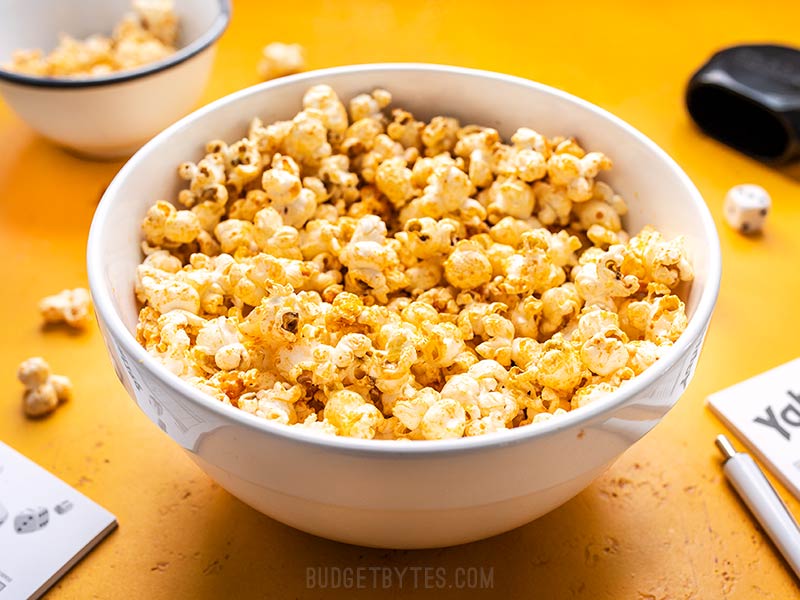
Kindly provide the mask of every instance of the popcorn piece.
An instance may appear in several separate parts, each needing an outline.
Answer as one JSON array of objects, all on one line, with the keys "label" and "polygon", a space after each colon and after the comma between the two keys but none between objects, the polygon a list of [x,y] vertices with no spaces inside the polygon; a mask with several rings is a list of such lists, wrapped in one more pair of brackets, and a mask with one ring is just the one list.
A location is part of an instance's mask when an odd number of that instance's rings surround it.
[{"label": "popcorn piece", "polygon": [[[400,143],[394,141],[384,133],[378,133],[372,141],[371,149],[360,157],[354,163],[363,181],[372,184],[377,182],[378,169],[383,162],[393,159],[401,159],[403,168],[410,161],[415,161],[420,153],[415,149],[404,149]],[[418,191],[412,187],[409,192],[414,194]],[[412,183],[412,177],[408,177],[409,183]]]},{"label": "popcorn piece", "polygon": [[532,150],[539,153],[546,161],[552,153],[552,148],[546,137],[529,128],[521,127],[513,135],[511,140],[515,148]]},{"label": "popcorn piece", "polygon": [[358,176],[354,173],[350,172],[350,161],[347,155],[340,154],[336,154],[322,159],[318,172],[318,177],[330,187],[332,200],[342,200],[347,203],[354,201],[359,197],[359,192],[357,188],[358,182]]},{"label": "popcorn piece", "polygon": [[214,234],[220,244],[222,251],[228,253],[232,253],[236,251],[240,248],[254,252],[258,249],[255,239],[255,228],[252,222],[236,219],[228,219],[218,224],[214,230]]},{"label": "popcorn piece", "polygon": [[345,107],[334,90],[330,86],[324,85],[316,85],[309,89],[305,94],[303,98],[303,107],[307,109],[317,109],[322,115],[322,119],[323,123],[330,133],[339,136],[345,133],[348,126],[348,117]]},{"label": "popcorn piece", "polygon": [[225,185],[226,181],[225,158],[219,153],[211,153],[196,164],[191,162],[185,162],[180,165],[178,173],[181,178],[190,181],[190,186],[188,190],[182,190],[178,195],[179,202],[185,206],[190,207],[204,200],[208,200],[223,205],[228,201],[228,191]]},{"label": "popcorn piece", "polygon": [[17,372],[17,377],[25,387],[23,399],[23,408],[27,416],[33,418],[46,416],[51,413],[62,403],[66,402],[72,398],[72,385],[69,379],[63,376],[51,374],[50,367],[42,357],[34,357],[21,362]]},{"label": "popcorn piece", "polygon": [[400,157],[396,157],[385,160],[381,163],[377,170],[375,181],[379,190],[386,195],[395,207],[401,207],[409,201],[415,194],[415,188],[412,182],[412,171],[406,167],[405,160]]},{"label": "popcorn piece", "polygon": [[436,218],[447,216],[455,216],[466,225],[476,223],[483,220],[486,216],[486,211],[480,203],[469,196],[473,193],[473,187],[467,175],[454,164],[449,164],[443,160],[437,163],[434,159],[432,171],[427,177],[427,184],[421,197],[414,200],[404,207],[400,215],[400,220],[404,223],[410,219],[425,216]]},{"label": "popcorn piece", "polygon": [[625,343],[621,336],[612,331],[595,334],[581,346],[580,354],[582,362],[595,374],[603,376],[609,375],[628,365],[629,355]]},{"label": "popcorn piece", "polygon": [[24,361],[18,366],[17,377],[24,386],[28,389],[32,389],[43,385],[48,382],[51,376],[50,368],[47,362],[41,357],[34,357]]},{"label": "popcorn piece", "polygon": [[592,194],[592,186],[593,180],[601,170],[609,170],[613,164],[604,154],[597,152],[592,152],[580,157],[567,153],[557,153],[550,157],[547,162],[548,175],[552,184],[566,187],[566,197],[574,202],[582,202],[590,199]]},{"label": "popcorn piece", "polygon": [[351,291],[371,294],[381,302],[387,302],[387,294],[405,286],[407,282],[399,268],[399,260],[396,253],[387,242],[385,224],[377,216],[368,216],[360,219],[349,243],[342,250],[338,259],[349,269],[345,277],[346,287]]},{"label": "popcorn piece", "polygon": [[682,281],[690,281],[694,275],[685,245],[685,239],[681,236],[669,241],[665,240],[662,235],[651,228],[645,227],[638,235],[633,237],[628,245],[632,253],[641,263],[644,269],[643,281],[661,284],[673,289]]},{"label": "popcorn piece", "polygon": [[615,299],[628,297],[638,291],[640,287],[639,279],[634,274],[625,274],[621,268],[624,261],[620,246],[613,246],[606,252],[597,256],[596,260],[587,260],[573,269],[573,278],[577,290],[587,306],[596,304],[611,309],[615,309]]},{"label": "popcorn piece", "polygon": [[411,219],[405,223],[403,232],[398,232],[395,236],[415,258],[423,259],[437,257],[450,252],[461,228],[459,223],[451,219],[436,220],[428,217],[423,217],[418,219]]},{"label": "popcorn piece", "polygon": [[554,250],[550,248],[551,239],[545,229],[539,229],[523,233],[521,237],[520,251],[509,257],[502,270],[505,276],[501,284],[501,289],[507,293],[514,294],[529,294],[537,291],[541,293],[547,290],[560,285],[564,282],[566,276],[563,268],[553,260],[553,256],[561,260],[569,260],[569,253],[566,257],[561,256],[560,249]]},{"label": "popcorn piece", "polygon": [[584,368],[579,355],[573,346],[566,342],[561,335],[557,334],[543,344],[541,359],[537,367],[538,381],[543,386],[559,392],[571,392],[580,382],[584,374]]},{"label": "popcorn piece", "polygon": [[520,128],[512,137],[512,146],[501,144],[494,145],[491,157],[492,171],[499,176],[517,178],[525,182],[530,183],[543,178],[547,175],[547,158],[550,154],[549,144],[544,137],[532,130],[525,128]]},{"label": "popcorn piece", "polygon": [[332,154],[331,146],[327,140],[327,130],[324,123],[325,114],[317,109],[307,109],[297,114],[292,121],[291,126],[283,141],[283,145],[287,155],[303,166],[314,168],[318,166],[320,160]]},{"label": "popcorn piece", "polygon": [[536,203],[539,208],[536,216],[543,225],[566,225],[569,221],[573,206],[573,202],[562,188],[557,188],[549,183],[542,181],[537,181],[533,187],[534,195],[536,199]]},{"label": "popcorn piece", "polygon": [[616,232],[621,229],[621,222],[620,217],[614,209],[609,205],[601,200],[592,199],[585,202],[579,203],[574,206],[574,214],[577,218],[578,224],[582,230],[588,230],[593,226],[598,225],[607,231]]},{"label": "popcorn piece", "polygon": [[257,66],[257,71],[260,77],[265,80],[269,80],[301,72],[305,69],[305,53],[303,47],[299,44],[287,44],[279,42],[273,42],[263,48],[261,58]]},{"label": "popcorn piece", "polygon": [[596,384],[590,384],[578,390],[572,397],[571,404],[573,408],[579,408],[587,405],[608,395],[616,391],[617,387],[605,382],[601,382]]},{"label": "popcorn piece", "polygon": [[675,342],[688,325],[688,321],[685,311],[685,305],[677,296],[669,295],[660,297],[651,302],[646,303],[650,306],[646,321],[645,334],[645,340],[661,345],[667,342]]},{"label": "popcorn piece", "polygon": [[140,20],[143,27],[164,44],[168,46],[175,46],[178,35],[178,27],[179,23],[176,15],[173,11],[173,4],[172,0],[133,0],[133,7]]},{"label": "popcorn piece", "polygon": [[380,119],[382,116],[382,110],[390,104],[392,99],[391,95],[388,91],[381,89],[376,89],[370,94],[360,94],[354,97],[350,102],[350,116],[353,123],[362,119]]},{"label": "popcorn piece", "polygon": [[342,390],[332,394],[324,407],[325,421],[335,427],[338,435],[370,439],[374,437],[378,426],[383,421],[383,417],[376,407],[365,401],[363,397],[354,391]]},{"label": "popcorn piece", "polygon": [[393,121],[387,125],[387,134],[393,140],[399,142],[404,148],[414,148],[421,151],[423,146],[422,139],[422,132],[425,126],[423,122],[415,120],[412,114],[406,111],[399,109],[394,109],[392,112]]},{"label": "popcorn piece", "polygon": [[459,127],[459,123],[457,119],[448,117],[438,116],[433,118],[429,124],[424,128],[421,135],[421,139],[425,147],[425,156],[435,156],[439,154],[453,150],[457,140],[457,134]]},{"label": "popcorn piece", "polygon": [[271,205],[281,217],[284,224],[295,228],[303,226],[314,215],[317,205],[317,196],[312,190],[304,188],[299,176],[300,171],[295,161],[288,157],[276,153],[272,161],[272,168],[264,172],[262,179],[262,186]]},{"label": "popcorn piece", "polygon": [[481,357],[493,360],[505,367],[510,366],[511,360],[513,339],[515,334],[514,324],[508,319],[496,314],[492,314],[487,316],[483,324],[486,341],[480,344],[476,347],[476,351]]},{"label": "popcorn piece", "polygon": [[423,437],[428,440],[453,438],[462,437],[466,423],[466,415],[463,407],[455,400],[444,398],[431,406],[425,413],[420,422],[420,431]]},{"label": "popcorn piece", "polygon": [[500,177],[494,181],[488,191],[489,203],[487,207],[487,213],[490,222],[494,223],[507,216],[523,219],[529,218],[534,210],[535,196],[532,188],[521,179],[513,177]]},{"label": "popcorn piece", "polygon": [[140,271],[141,277],[140,281],[141,295],[148,304],[162,314],[178,309],[187,311],[194,314],[198,313],[200,309],[200,297],[198,291],[190,284],[184,281],[156,278]]},{"label": "popcorn piece", "polygon": [[543,292],[541,297],[542,307],[542,319],[539,328],[541,335],[549,337],[564,327],[570,320],[578,315],[583,304],[575,283],[566,283],[560,286],[549,289]]},{"label": "popcorn piece", "polygon": [[206,146],[206,150],[213,156],[220,156],[223,162],[228,185],[239,191],[256,178],[262,171],[261,167],[262,159],[257,142],[248,138],[244,138],[230,145],[220,140],[211,141]]},{"label": "popcorn piece", "polygon": [[652,342],[644,340],[634,340],[627,343],[627,348],[629,355],[629,361],[627,366],[632,369],[635,375],[639,375],[656,362],[662,353],[662,347]]},{"label": "popcorn piece", "polygon": [[169,245],[176,245],[193,242],[203,229],[199,218],[194,212],[187,210],[177,210],[173,205],[163,201],[159,201],[149,209],[141,226],[147,242],[156,246]]},{"label": "popcorn piece", "polygon": [[303,391],[302,387],[298,385],[291,386],[285,383],[276,383],[270,388],[244,394],[238,400],[239,408],[259,417],[286,425],[293,425],[297,423],[296,403],[302,397]]},{"label": "popcorn piece", "polygon": [[547,412],[536,414],[533,419],[531,423],[542,423],[550,420],[553,418],[561,416],[567,414],[568,411],[561,408],[557,408],[553,413],[547,413]]},{"label": "popcorn piece", "polygon": [[84,288],[77,288],[73,289],[65,289],[57,294],[45,297],[39,302],[39,310],[45,323],[52,324],[65,323],[77,329],[85,329],[90,324],[92,316],[91,298],[88,290]]},{"label": "popcorn piece", "polygon": [[466,239],[457,244],[454,250],[444,263],[445,277],[450,284],[461,289],[468,289],[477,287],[491,280],[492,274],[492,267],[490,262],[479,245]]}]

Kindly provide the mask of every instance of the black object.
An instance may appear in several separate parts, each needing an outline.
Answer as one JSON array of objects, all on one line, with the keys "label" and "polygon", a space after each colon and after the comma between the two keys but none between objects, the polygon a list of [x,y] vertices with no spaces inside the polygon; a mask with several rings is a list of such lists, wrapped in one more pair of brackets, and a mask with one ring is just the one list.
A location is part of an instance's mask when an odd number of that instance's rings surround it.
[{"label": "black object", "polygon": [[764,44],[735,46],[719,51],[692,76],[686,91],[686,103],[690,116],[705,133],[737,150],[766,163],[779,165],[800,157],[800,49],[785,46]]}]

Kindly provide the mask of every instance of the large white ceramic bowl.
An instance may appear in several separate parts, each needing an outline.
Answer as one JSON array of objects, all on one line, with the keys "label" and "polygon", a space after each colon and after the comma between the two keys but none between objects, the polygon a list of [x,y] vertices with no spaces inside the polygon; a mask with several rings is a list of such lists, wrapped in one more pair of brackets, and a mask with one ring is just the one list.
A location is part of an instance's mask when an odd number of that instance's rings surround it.
[{"label": "large white ceramic bowl", "polygon": [[[174,0],[175,10],[180,19],[179,48],[172,56],[136,69],[85,79],[47,78],[24,75],[0,68],[0,93],[11,108],[36,131],[58,144],[86,156],[97,158],[113,158],[130,155],[151,137],[189,112],[196,104],[205,87],[213,60],[215,43],[227,27],[231,13],[229,0]],[[131,10],[131,0],[3,0],[0,4],[0,66],[10,60],[13,50],[37,48],[49,51],[56,45],[60,32],[81,38],[98,33],[109,35],[122,16]]]},{"label": "large white ceramic bowl", "polygon": [[[258,510],[293,527],[325,537],[368,546],[403,548],[436,547],[472,541],[510,530],[540,516],[575,496],[659,421],[678,399],[692,377],[718,291],[720,276],[720,251],[715,227],[699,192],[675,162],[644,135],[602,109],[556,89],[508,75],[443,66],[415,64],[378,64],[327,69],[277,80],[237,92],[193,113],[152,140],[129,161],[108,188],[95,214],[88,245],[88,272],[97,315],[118,376],[144,413],[188,452],[198,465],[231,493]],[[377,441],[322,436],[268,422],[212,399],[169,373],[134,340],[137,310],[133,289],[136,265],[140,262],[140,222],[148,205],[158,199],[174,197],[180,187],[175,168],[182,160],[202,157],[204,141],[216,138],[235,140],[244,134],[251,116],[258,115],[267,122],[289,118],[299,109],[306,88],[323,82],[332,85],[343,99],[381,86],[391,91],[397,104],[426,119],[438,114],[456,115],[465,121],[494,126],[506,137],[518,126],[530,126],[548,135],[575,135],[586,147],[608,151],[616,165],[607,180],[630,201],[627,226],[634,230],[651,223],[669,236],[686,234],[697,274],[686,301],[690,318],[687,330],[659,362],[619,391],[584,408],[545,423],[481,437],[440,441]]]}]

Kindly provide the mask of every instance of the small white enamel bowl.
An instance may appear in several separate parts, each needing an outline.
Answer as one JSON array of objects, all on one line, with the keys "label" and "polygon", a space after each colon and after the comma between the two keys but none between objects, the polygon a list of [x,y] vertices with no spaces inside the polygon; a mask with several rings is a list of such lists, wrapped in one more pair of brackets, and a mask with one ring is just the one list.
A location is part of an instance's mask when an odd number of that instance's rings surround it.
[{"label": "small white enamel bowl", "polygon": [[[150,138],[194,108],[206,85],[214,55],[215,43],[226,29],[231,13],[230,0],[175,0],[175,10],[181,21],[177,52],[165,59],[135,69],[92,78],[49,78],[24,75],[0,68],[0,93],[11,108],[35,130],[57,144],[87,157],[109,159],[129,156]],[[66,2],[62,0],[4,0],[0,5],[0,66],[9,61],[14,50],[40,48],[47,52],[56,46],[60,32],[81,39],[98,32],[109,35],[122,16],[131,10],[131,0],[83,0]]]},{"label": "small white enamel bowl", "polygon": [[[720,284],[720,253],[717,232],[701,195],[677,164],[650,140],[612,114],[559,90],[508,75],[443,66],[412,64],[340,67],[288,77],[245,89],[202,108],[153,139],[126,164],[108,188],[95,214],[88,245],[88,273],[98,319],[118,376],[143,412],[190,454],[199,467],[238,498],[267,515],[296,528],[328,538],[368,546],[399,548],[439,547],[473,541],[518,527],[561,505],[585,488],[626,450],[658,423],[679,397],[692,377]],[[207,139],[240,139],[255,114],[266,122],[290,118],[299,110],[305,89],[320,82],[332,85],[344,100],[379,86],[392,91],[395,103],[426,119],[438,114],[457,115],[463,122],[490,125],[507,137],[519,126],[529,126],[549,135],[575,135],[588,148],[607,151],[616,163],[607,180],[630,201],[627,225],[633,231],[651,223],[668,236],[686,235],[697,275],[687,295],[688,329],[660,361],[622,389],[590,405],[542,424],[474,438],[415,442],[363,440],[324,436],[268,422],[212,399],[171,374],[146,352],[134,338],[138,312],[133,291],[136,265],[141,261],[139,224],[148,206],[158,199],[175,197],[180,186],[175,170],[180,161],[200,159]]]}]

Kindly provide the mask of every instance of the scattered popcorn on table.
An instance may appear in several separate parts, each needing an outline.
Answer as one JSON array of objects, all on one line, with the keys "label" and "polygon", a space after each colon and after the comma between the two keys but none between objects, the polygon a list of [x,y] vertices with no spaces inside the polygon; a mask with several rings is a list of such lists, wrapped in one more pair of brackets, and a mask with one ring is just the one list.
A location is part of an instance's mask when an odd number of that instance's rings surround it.
[{"label": "scattered popcorn on table", "polygon": [[299,44],[287,44],[279,42],[273,42],[264,47],[262,51],[262,56],[257,66],[257,70],[260,77],[265,80],[273,79],[293,74],[299,73],[305,70],[305,52],[303,47]]},{"label": "scattered popcorn on table", "polygon": [[753,184],[742,184],[731,188],[725,196],[724,205],[724,216],[730,226],[744,234],[755,234],[761,232],[766,218],[771,207],[771,199],[767,191],[760,186]]},{"label": "scattered popcorn on table", "polygon": [[44,77],[71,77],[82,78],[106,75],[113,72],[134,69],[163,59],[175,53],[178,30],[178,19],[173,10],[172,0],[133,0],[134,12],[125,16],[116,27],[110,37],[98,33],[81,40],[61,33],[57,47],[46,55],[39,49],[17,50],[12,53],[11,62],[2,65],[5,69],[29,75]]},{"label": "scattered popcorn on table", "polygon": [[21,362],[17,372],[17,377],[25,387],[23,399],[23,408],[26,415],[30,417],[41,417],[52,413],[59,405],[71,399],[73,394],[72,384],[66,376],[52,374],[46,361],[40,357],[34,357]]},{"label": "scattered popcorn on table", "polygon": [[303,96],[303,109],[291,119],[267,125],[255,118],[246,137],[232,145],[211,141],[200,161],[181,165],[178,173],[189,185],[177,195],[180,209],[162,200],[152,205],[143,222],[145,258],[138,269],[136,291],[141,307],[137,336],[141,344],[170,370],[215,398],[264,419],[323,434],[375,439],[431,440],[480,435],[543,422],[613,393],[658,360],[687,327],[685,307],[676,290],[694,277],[683,237],[668,240],[649,226],[633,237],[621,228],[627,204],[610,186],[594,178],[612,165],[606,154],[585,151],[573,138],[548,138],[530,128],[519,128],[507,145],[494,130],[439,115],[426,124],[402,109],[390,110],[391,96],[385,89],[358,95],[346,106],[328,85],[316,85]]},{"label": "scattered popcorn on table", "polygon": [[74,289],[65,289],[57,294],[45,297],[39,302],[39,309],[45,324],[57,324],[64,323],[76,329],[85,329],[92,321],[92,310],[91,297],[89,291],[83,287]]}]

